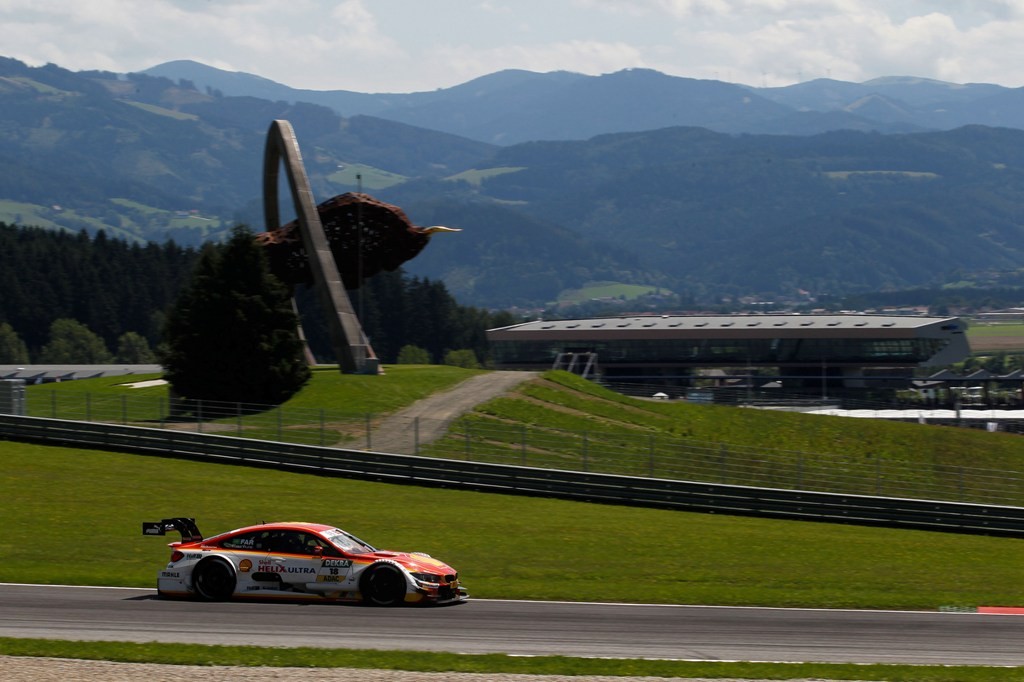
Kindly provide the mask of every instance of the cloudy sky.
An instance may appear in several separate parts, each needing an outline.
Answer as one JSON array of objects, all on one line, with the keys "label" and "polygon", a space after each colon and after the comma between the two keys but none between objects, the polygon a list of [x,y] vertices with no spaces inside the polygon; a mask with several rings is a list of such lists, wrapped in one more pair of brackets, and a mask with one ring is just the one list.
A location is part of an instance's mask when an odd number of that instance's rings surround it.
[{"label": "cloudy sky", "polygon": [[50,62],[72,70],[138,71],[170,60],[189,59],[227,70],[253,73],[294,87],[372,92],[413,92],[451,86],[499,70],[513,68],[542,72],[561,70],[597,75],[640,66],[675,75],[774,87],[822,77],[858,82],[881,76],[917,76],[959,83],[985,82],[1024,87],[1024,0],[479,0],[18,0],[0,0],[0,19],[5,33],[0,54],[37,66]]}]

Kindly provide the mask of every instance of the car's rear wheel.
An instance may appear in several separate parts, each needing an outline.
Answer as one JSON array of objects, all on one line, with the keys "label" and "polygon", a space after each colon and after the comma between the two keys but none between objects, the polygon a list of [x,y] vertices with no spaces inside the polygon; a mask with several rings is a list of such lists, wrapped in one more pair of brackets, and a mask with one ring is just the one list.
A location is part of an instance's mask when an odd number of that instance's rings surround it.
[{"label": "car's rear wheel", "polygon": [[395,606],[403,603],[407,590],[405,577],[396,567],[385,564],[370,568],[361,581],[360,588],[364,602],[370,604],[378,606]]},{"label": "car's rear wheel", "polygon": [[229,599],[234,592],[236,584],[236,578],[233,570],[227,563],[219,559],[209,559],[202,561],[193,571],[193,584],[195,591],[201,598],[211,601],[221,601]]}]

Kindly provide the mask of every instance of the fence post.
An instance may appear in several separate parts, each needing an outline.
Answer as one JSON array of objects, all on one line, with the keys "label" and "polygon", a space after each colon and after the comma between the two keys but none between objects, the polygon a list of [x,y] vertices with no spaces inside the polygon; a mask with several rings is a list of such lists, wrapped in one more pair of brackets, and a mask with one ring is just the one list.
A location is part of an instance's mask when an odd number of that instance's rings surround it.
[{"label": "fence post", "polygon": [[52,418],[56,419],[57,417],[56,396],[56,392],[53,390],[51,390],[51,414]]},{"label": "fence post", "polygon": [[654,461],[655,456],[654,452],[655,448],[655,439],[653,434],[650,434],[648,438],[649,438],[649,460],[648,475],[653,478],[654,474],[654,470],[655,466]]},{"label": "fence post", "polygon": [[521,452],[521,463],[524,467],[527,461],[526,448],[527,435],[525,423],[520,425],[521,437],[521,444],[520,448]]},{"label": "fence post", "polygon": [[466,460],[469,460],[471,455],[471,437],[470,432],[471,426],[469,422],[465,422],[465,427],[464,454]]},{"label": "fence post", "polygon": [[413,454],[418,456],[419,452],[419,430],[420,420],[419,416],[414,417],[413,432]]},{"label": "fence post", "polygon": [[587,431],[583,431],[582,436],[582,468],[584,472],[588,471],[588,435]]},{"label": "fence post", "polygon": [[322,448],[325,444],[325,425],[324,410],[321,408],[319,412],[320,440],[320,445]]},{"label": "fence post", "polygon": [[91,392],[87,392],[85,395],[85,422],[91,422]]},{"label": "fence post", "polygon": [[196,429],[197,433],[202,433],[202,399],[197,399],[196,404],[196,413],[195,415],[197,427]]},{"label": "fence post", "polygon": [[283,440],[283,433],[282,429],[283,415],[283,409],[279,404],[277,411],[277,440],[281,443]]},{"label": "fence post", "polygon": [[371,413],[365,413],[364,417],[366,437],[366,447],[367,451],[372,450],[371,429]]},{"label": "fence post", "polygon": [[122,418],[122,424],[127,426],[127,396],[123,395],[121,396]]},{"label": "fence post", "polygon": [[719,450],[719,458],[720,482],[726,482],[728,479],[726,471],[727,447],[722,443]]},{"label": "fence post", "polygon": [[236,430],[237,434],[241,435],[242,431],[242,412],[241,403],[237,401],[236,406]]}]

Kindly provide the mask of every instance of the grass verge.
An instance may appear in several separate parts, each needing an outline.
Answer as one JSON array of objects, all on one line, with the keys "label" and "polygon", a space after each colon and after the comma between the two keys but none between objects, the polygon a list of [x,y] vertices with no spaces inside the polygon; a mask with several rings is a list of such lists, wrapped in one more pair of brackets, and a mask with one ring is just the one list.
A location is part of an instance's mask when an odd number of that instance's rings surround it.
[{"label": "grass verge", "polygon": [[[527,382],[505,396],[478,406],[455,422],[444,439],[417,449],[417,454],[447,458],[747,485],[995,504],[1024,505],[1024,439],[1015,434],[873,419],[857,419],[629,398],[565,372],[548,372],[539,380]],[[341,375],[334,369],[318,370],[309,384],[283,407],[249,415],[229,413],[203,422],[219,433],[316,445],[363,447],[378,418],[481,372],[451,367],[422,366],[388,366],[384,376]],[[28,387],[28,411],[34,416],[158,425],[166,405],[167,386],[128,389],[119,384],[152,377],[116,377]],[[408,422],[410,444],[415,423]]]},{"label": "grass verge", "polygon": [[517,657],[499,654],[474,655],[420,652],[344,649],[276,648],[241,646],[210,646],[186,644],[101,642],[0,638],[0,655],[58,657],[136,663],[154,663],[178,665],[313,668],[350,668],[428,672],[507,673],[574,676],[597,675],[630,677],[717,678],[780,680],[804,679],[909,682],[1012,682],[1024,679],[1024,669],[980,666],[951,666],[859,665],[806,663],[792,664],[672,661],[632,659],[591,659],[553,656]]}]

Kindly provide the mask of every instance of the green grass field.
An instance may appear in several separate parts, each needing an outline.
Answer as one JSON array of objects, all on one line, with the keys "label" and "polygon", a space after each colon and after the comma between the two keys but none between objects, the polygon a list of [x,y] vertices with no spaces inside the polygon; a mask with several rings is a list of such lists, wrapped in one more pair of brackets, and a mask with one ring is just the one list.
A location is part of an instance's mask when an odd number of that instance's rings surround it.
[{"label": "green grass field", "polygon": [[[0,539],[0,582],[74,583],[102,585],[151,586],[168,553],[164,542],[141,536],[140,523],[172,516],[195,516],[206,535],[266,520],[304,519],[336,524],[383,548],[425,551],[457,566],[476,597],[781,606],[938,609],[943,606],[1024,605],[1020,568],[1024,560],[1024,544],[1018,540],[697,514],[364,482],[162,458],[13,443],[4,444],[5,475],[0,486],[6,530]],[[34,538],[54,528],[79,529],[61,534],[62,551],[41,564]],[[96,551],[98,541],[104,548],[105,561],[80,561]],[[630,580],[621,579],[628,564]]]},{"label": "green grass field", "polygon": [[988,324],[981,322],[972,322],[968,330],[969,339],[982,338],[997,336],[1017,336],[1024,339],[1024,323],[994,323]]},{"label": "green grass field", "polygon": [[1024,323],[994,323],[971,321],[967,333],[969,343],[975,355],[982,355],[1001,352],[1008,353],[1024,353]]},{"label": "green grass field", "polygon": [[[389,413],[436,392],[450,387],[482,371],[446,366],[422,365],[387,365],[383,375],[343,375],[334,367],[314,368],[310,382],[283,406],[288,409],[323,410],[335,414],[355,416],[371,413]],[[113,376],[65,382],[26,386],[29,409],[37,416],[46,416],[53,401],[66,405],[83,402],[88,395],[94,405],[100,405],[106,402],[119,402],[122,397],[129,397],[141,403],[147,401],[158,407],[158,400],[168,398],[167,385],[128,388],[124,385],[161,378],[157,373],[124,376]],[[149,419],[159,416],[155,412]]]},{"label": "green grass field", "polygon": [[557,298],[559,303],[580,303],[597,299],[615,299],[632,300],[658,291],[658,287],[628,284],[617,282],[593,282],[580,289],[571,289],[562,291]]},{"label": "green grass field", "polygon": [[[797,470],[808,488],[838,492],[1024,505],[1024,475],[1009,472],[1024,472],[1024,439],[1017,435],[951,427],[800,414],[671,401],[641,400],[617,394],[566,372],[550,372],[507,395],[479,406],[455,422],[448,437],[419,449],[421,455],[580,470],[584,456],[589,471],[787,488]],[[334,369],[317,369],[310,384],[280,409],[247,416],[228,415],[216,420],[233,435],[312,444],[363,446],[367,423],[479,372],[448,366],[386,366],[384,376],[341,375]],[[127,389],[120,384],[152,378],[141,375],[28,386],[28,410],[34,416],[140,423],[159,420],[166,411],[167,386]],[[467,432],[476,435],[467,451]]]},{"label": "green grass field", "polygon": [[327,180],[333,183],[352,188],[362,187],[367,190],[379,190],[405,182],[409,178],[363,164],[354,163],[344,165],[344,167],[328,175]]},{"label": "green grass field", "polygon": [[478,188],[483,182],[489,178],[509,173],[514,173],[522,170],[526,167],[496,167],[485,169],[471,169],[448,177],[447,180],[456,181],[464,181]]},{"label": "green grass field", "polygon": [[[786,488],[797,471],[812,489],[858,494],[934,498],[985,503],[1024,504],[1024,486],[1021,476],[1006,473],[1024,471],[1024,440],[1019,435],[933,425],[824,416],[665,401],[639,400],[617,394],[565,372],[549,372],[541,379],[522,385],[515,393],[483,404],[456,421],[449,436],[423,450],[423,454],[456,457],[466,433],[488,433],[487,445],[473,448],[486,461],[579,469],[585,455],[588,470],[627,475],[654,476]],[[733,470],[744,478],[731,478]]]}]

